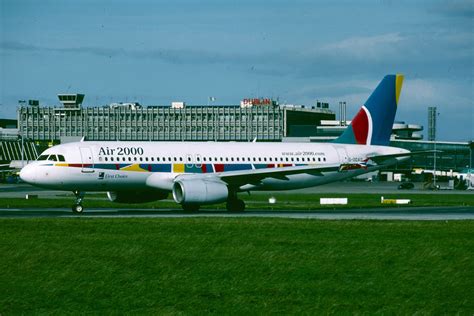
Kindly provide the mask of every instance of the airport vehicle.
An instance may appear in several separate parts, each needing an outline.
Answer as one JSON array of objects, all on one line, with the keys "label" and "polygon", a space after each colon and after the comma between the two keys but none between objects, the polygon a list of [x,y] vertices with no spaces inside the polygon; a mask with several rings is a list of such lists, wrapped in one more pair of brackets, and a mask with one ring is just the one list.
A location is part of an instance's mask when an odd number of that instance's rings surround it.
[{"label": "airport vehicle", "polygon": [[405,182],[401,184],[398,187],[398,189],[405,189],[409,190],[414,188],[414,184],[411,182]]},{"label": "airport vehicle", "polygon": [[229,211],[243,211],[246,204],[236,195],[240,192],[259,190],[287,190],[315,186],[352,177],[391,165],[412,155],[408,150],[388,146],[403,80],[403,75],[386,75],[356,115],[344,133],[334,143],[279,143],[185,142],[134,142],[120,141],[104,142],[84,141],[57,145],[44,151],[35,162],[29,164],[21,170],[20,175],[25,182],[41,187],[55,189],[73,191],[77,198],[72,208],[74,212],[81,213],[84,193],[88,191],[106,191],[110,200],[119,203],[138,203],[164,199],[171,193],[175,201],[186,210],[198,210],[201,205],[225,202]]}]

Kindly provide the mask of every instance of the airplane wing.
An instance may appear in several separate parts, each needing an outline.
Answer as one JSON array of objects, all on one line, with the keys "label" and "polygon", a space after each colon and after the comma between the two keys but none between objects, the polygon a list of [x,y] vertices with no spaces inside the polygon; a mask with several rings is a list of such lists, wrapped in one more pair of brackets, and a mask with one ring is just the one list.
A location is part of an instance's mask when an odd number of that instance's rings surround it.
[{"label": "airplane wing", "polygon": [[339,170],[340,166],[339,164],[335,164],[331,165],[323,165],[325,166],[317,165],[302,166],[288,167],[282,167],[259,169],[232,171],[204,174],[184,174],[175,178],[178,179],[218,179],[232,186],[241,186],[247,184],[257,185],[264,179],[269,178],[287,180],[287,175],[301,174],[303,173],[324,176],[323,172],[333,172]]}]

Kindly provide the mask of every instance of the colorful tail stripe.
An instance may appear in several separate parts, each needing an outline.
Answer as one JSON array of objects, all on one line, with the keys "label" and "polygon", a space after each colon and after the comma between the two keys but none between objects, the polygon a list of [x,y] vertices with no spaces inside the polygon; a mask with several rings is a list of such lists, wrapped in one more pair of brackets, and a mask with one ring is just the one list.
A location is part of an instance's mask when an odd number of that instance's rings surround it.
[{"label": "colorful tail stripe", "polygon": [[350,125],[339,138],[334,141],[338,143],[374,145],[388,145],[389,143],[398,102],[403,80],[403,75],[386,75],[353,119]]}]

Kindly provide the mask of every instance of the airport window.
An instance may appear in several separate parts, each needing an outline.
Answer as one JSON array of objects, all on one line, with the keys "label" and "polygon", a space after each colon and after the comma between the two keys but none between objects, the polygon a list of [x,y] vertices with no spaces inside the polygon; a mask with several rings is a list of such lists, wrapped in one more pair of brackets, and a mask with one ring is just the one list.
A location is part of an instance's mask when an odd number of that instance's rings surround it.
[{"label": "airport window", "polygon": [[58,161],[60,161],[64,162],[65,160],[64,156],[62,155],[58,155]]}]

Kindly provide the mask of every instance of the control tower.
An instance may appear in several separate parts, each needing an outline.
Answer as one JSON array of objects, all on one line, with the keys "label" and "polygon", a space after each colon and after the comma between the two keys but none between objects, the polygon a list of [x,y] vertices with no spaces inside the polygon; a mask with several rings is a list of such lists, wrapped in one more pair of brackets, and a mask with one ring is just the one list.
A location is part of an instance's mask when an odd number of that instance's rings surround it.
[{"label": "control tower", "polygon": [[59,100],[64,107],[65,108],[81,108],[82,103],[85,96],[84,94],[58,94],[58,96]]}]

